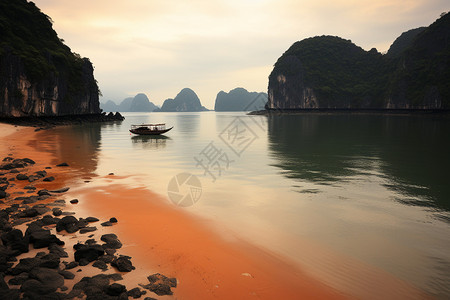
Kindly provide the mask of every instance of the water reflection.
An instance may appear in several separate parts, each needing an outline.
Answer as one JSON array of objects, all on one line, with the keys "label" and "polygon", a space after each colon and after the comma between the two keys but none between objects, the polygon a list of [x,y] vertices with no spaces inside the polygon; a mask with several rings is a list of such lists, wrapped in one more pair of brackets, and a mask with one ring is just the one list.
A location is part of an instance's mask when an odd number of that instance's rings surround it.
[{"label": "water reflection", "polygon": [[431,116],[353,115],[349,114],[335,115],[305,115],[273,116],[268,118],[268,135],[271,154],[277,161],[275,165],[283,170],[283,174],[287,177],[320,184],[332,185],[359,180],[364,176],[374,176],[384,179],[385,186],[402,197],[395,197],[395,200],[408,205],[430,206],[450,210],[450,187],[447,183],[447,175],[450,168],[450,138],[450,119],[446,116]]},{"label": "water reflection", "polygon": [[132,145],[138,147],[142,147],[146,149],[162,149],[166,147],[166,145],[167,141],[171,140],[171,138],[163,135],[143,135],[141,136],[133,136],[131,137],[132,143]]},{"label": "water reflection", "polygon": [[101,124],[97,124],[93,123],[88,125],[60,127],[50,130],[41,131],[37,136],[37,140],[32,143],[36,150],[49,152],[54,154],[55,158],[52,164],[57,164],[62,162],[66,162],[70,165],[72,169],[78,170],[82,176],[94,176],[97,168],[99,152],[101,141]]},{"label": "water reflection", "polygon": [[199,125],[200,119],[200,115],[197,113],[177,113],[176,116],[176,127],[179,132],[186,133],[190,134],[197,133]]}]

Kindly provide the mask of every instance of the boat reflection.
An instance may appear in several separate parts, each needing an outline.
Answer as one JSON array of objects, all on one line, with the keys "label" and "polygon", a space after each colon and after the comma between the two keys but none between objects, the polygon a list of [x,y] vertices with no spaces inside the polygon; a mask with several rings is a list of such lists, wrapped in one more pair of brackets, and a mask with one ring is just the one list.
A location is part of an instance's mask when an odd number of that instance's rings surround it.
[{"label": "boat reflection", "polygon": [[146,149],[162,149],[166,147],[166,143],[171,140],[171,138],[163,135],[143,135],[139,136],[133,136],[131,137],[132,143],[132,145],[138,147],[142,147]]}]

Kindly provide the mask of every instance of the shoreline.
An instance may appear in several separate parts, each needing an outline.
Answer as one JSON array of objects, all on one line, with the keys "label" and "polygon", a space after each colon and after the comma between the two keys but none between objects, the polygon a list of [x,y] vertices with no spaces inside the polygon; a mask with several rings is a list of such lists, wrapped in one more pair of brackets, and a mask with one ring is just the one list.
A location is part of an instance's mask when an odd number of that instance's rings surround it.
[{"label": "shoreline", "polygon": [[[292,299],[303,297],[310,299],[344,299],[348,297],[303,273],[299,269],[275,256],[244,241],[231,243],[210,230],[207,224],[174,207],[170,207],[162,197],[146,189],[130,188],[116,183],[103,189],[96,187],[83,187],[81,181],[91,182],[92,172],[76,170],[69,166],[61,169],[56,169],[55,163],[61,163],[57,149],[52,149],[52,143],[37,146],[38,134],[33,128],[23,128],[3,138],[9,139],[8,147],[0,148],[3,157],[11,154],[16,158],[29,157],[37,162],[27,172],[33,172],[51,164],[48,174],[57,178],[51,182],[36,181],[34,185],[38,188],[58,189],[64,186],[76,187],[65,194],[66,203],[71,198],[78,197],[80,203],[74,205],[67,203],[64,210],[74,211],[76,218],[89,216],[80,214],[96,212],[102,223],[115,213],[119,222],[107,230],[93,223],[98,229],[92,237],[96,238],[105,232],[119,233],[119,240],[124,243],[118,253],[132,256],[131,261],[138,269],[125,274],[121,273],[124,281],[116,281],[128,287],[134,283],[133,287],[145,282],[148,275],[161,272],[169,276],[177,276],[178,286],[173,289],[174,296],[163,296],[156,299],[170,299],[174,298],[187,299],[209,298],[220,299],[245,299],[249,298],[264,299],[271,299],[275,298]],[[64,247],[67,252],[73,252],[70,242],[90,234],[57,234],[52,227],[51,232],[66,243]],[[151,228],[157,227],[154,238],[142,236],[143,232],[132,232],[142,226],[142,221],[149,218],[146,209],[152,212],[151,221],[155,223],[143,231],[151,233]],[[66,288],[71,288],[78,278],[103,272],[91,267],[92,263],[88,267],[77,274],[75,279],[65,283]],[[7,192],[21,192],[22,186],[17,186]],[[125,205],[131,200],[135,200],[138,206]],[[32,256],[36,251],[18,257],[19,259]],[[118,271],[109,266],[107,273]],[[142,212],[137,219],[133,214],[137,211]],[[115,176],[109,176],[108,181],[114,182]],[[144,202],[143,198],[153,200]],[[53,141],[54,147],[59,141]],[[126,211],[127,207],[135,211]],[[152,292],[150,297],[157,297]],[[26,227],[22,226],[21,230],[25,231]],[[125,204],[123,199],[129,199]]]}]

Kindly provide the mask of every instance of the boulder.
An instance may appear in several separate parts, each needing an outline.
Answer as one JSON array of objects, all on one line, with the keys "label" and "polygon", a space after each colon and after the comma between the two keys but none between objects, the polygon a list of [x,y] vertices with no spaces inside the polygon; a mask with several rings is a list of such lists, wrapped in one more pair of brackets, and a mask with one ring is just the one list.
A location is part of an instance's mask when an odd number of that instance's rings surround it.
[{"label": "boulder", "polygon": [[118,239],[117,235],[110,233],[112,234],[105,234],[101,236],[101,240],[105,242],[106,243],[102,246],[105,248],[107,248],[118,249],[122,247],[122,244]]},{"label": "boulder", "polygon": [[30,177],[25,174],[19,173],[20,174],[16,175],[16,179],[19,180],[28,180],[29,178]]},{"label": "boulder", "polygon": [[65,216],[56,224],[56,228],[57,232],[59,232],[63,230],[65,230],[69,233],[73,233],[79,230],[79,222],[75,217],[71,216]]},{"label": "boulder", "polygon": [[129,272],[135,269],[136,268],[132,265],[131,258],[127,256],[121,256],[119,257],[114,259],[111,263],[112,266],[117,268],[118,271],[123,272]]},{"label": "boulder", "polygon": [[141,285],[142,287],[147,289],[155,293],[159,296],[168,295],[172,295],[171,287],[176,287],[177,285],[177,280],[174,278],[169,278],[159,273],[157,273],[147,277],[148,281],[149,279],[149,284],[145,285]]},{"label": "boulder", "polygon": [[29,241],[33,244],[34,248],[38,249],[40,248],[49,247],[51,244],[64,245],[64,242],[59,239],[48,230],[40,229],[42,230],[31,232]]},{"label": "boulder", "polygon": [[97,260],[100,256],[104,255],[104,251],[101,245],[95,244],[88,245],[79,243],[75,245],[74,246],[75,251],[74,255],[75,261],[79,262],[83,259],[88,260],[86,261],[91,262]]}]

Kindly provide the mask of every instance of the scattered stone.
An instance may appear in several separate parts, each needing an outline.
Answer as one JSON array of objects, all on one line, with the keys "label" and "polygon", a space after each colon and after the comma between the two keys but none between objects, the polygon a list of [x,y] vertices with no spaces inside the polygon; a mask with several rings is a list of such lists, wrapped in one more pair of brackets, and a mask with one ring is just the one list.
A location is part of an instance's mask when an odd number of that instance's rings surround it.
[{"label": "scattered stone", "polygon": [[42,178],[46,176],[47,174],[48,173],[44,170],[40,171],[38,171],[33,174],[36,174],[37,177]]},{"label": "scattered stone", "polygon": [[50,207],[49,209],[46,205],[40,204],[36,204],[38,205],[33,205],[35,206],[31,207],[37,211],[39,215],[42,215],[50,211]]},{"label": "scattered stone", "polygon": [[1,190],[0,191],[0,199],[3,199],[7,197],[8,195],[5,191]]},{"label": "scattered stone", "polygon": [[79,222],[75,217],[71,216],[65,216],[57,223],[56,228],[57,232],[59,232],[63,230],[65,230],[69,233],[73,233],[79,230],[78,222],[79,224]]},{"label": "scattered stone", "polygon": [[65,269],[67,270],[72,269],[79,266],[79,263],[75,261],[73,261],[67,264]]},{"label": "scattered stone", "polygon": [[101,236],[101,240],[105,242],[106,244],[103,245],[104,248],[107,248],[118,249],[122,247],[122,244],[118,239],[117,235],[110,233],[112,234],[105,234]]},{"label": "scattered stone", "polygon": [[121,256],[119,257],[114,259],[111,263],[112,266],[117,268],[118,271],[123,272],[129,272],[135,269],[136,268],[132,265],[131,258],[127,256]]},{"label": "scattered stone", "polygon": [[34,162],[33,160],[28,158],[24,158],[23,160],[22,158],[22,161],[28,164],[35,164],[35,160]]},{"label": "scattered stone", "polygon": [[102,260],[98,260],[94,262],[92,266],[102,270],[102,271],[106,271],[108,268],[106,262]]},{"label": "scattered stone", "polygon": [[39,267],[46,268],[54,269],[58,269],[60,264],[60,257],[54,254],[47,254],[40,258],[40,262]]},{"label": "scattered stone", "polygon": [[42,230],[31,232],[29,241],[33,244],[34,248],[38,249],[48,247],[53,243],[59,245],[64,245],[64,242],[60,240],[54,235],[50,233],[50,230],[40,229]]},{"label": "scattered stone", "polygon": [[25,281],[29,279],[28,273],[21,273],[10,279],[8,282],[11,285],[22,285]]},{"label": "scattered stone", "polygon": [[12,171],[11,169],[9,173],[14,174],[20,173],[21,172],[16,169],[12,169]]},{"label": "scattered stone", "polygon": [[77,199],[73,199],[69,201],[71,202],[69,203],[74,204],[76,204],[80,201]]},{"label": "scattered stone", "polygon": [[63,212],[62,215],[67,216],[75,215],[75,212]]},{"label": "scattered stone", "polygon": [[56,216],[60,216],[62,214],[62,210],[59,208],[53,208],[52,211],[53,215]]},{"label": "scattered stone", "polygon": [[55,166],[60,167],[68,167],[69,165],[65,162],[58,164]]},{"label": "scattered stone", "polygon": [[147,277],[150,283],[146,285],[141,285],[142,287],[147,289],[155,293],[159,296],[168,295],[172,295],[171,287],[175,287],[177,286],[177,282],[176,278],[169,278],[159,273],[157,273]]},{"label": "scattered stone", "polygon": [[59,220],[58,218],[54,218],[50,215],[45,215],[41,220],[44,226],[45,225],[56,225]]},{"label": "scattered stone", "polygon": [[[78,291],[82,291],[85,294],[87,299],[110,299],[110,295],[106,293],[110,285],[110,280],[118,281],[122,278],[120,275],[120,279],[117,279],[117,276],[113,276],[113,274],[109,275],[100,274],[92,277],[86,277],[82,278],[79,282],[74,285],[73,290],[69,293],[68,298],[72,298],[77,297],[76,294],[81,295]],[[113,287],[112,291],[118,290],[120,287]],[[120,295],[118,299],[123,299]],[[125,299],[127,298],[125,293]],[[126,289],[124,292],[126,293]]]},{"label": "scattered stone", "polygon": [[52,176],[51,176],[44,178],[43,181],[46,182],[51,182],[55,180],[56,179]]},{"label": "scattered stone", "polygon": [[60,246],[56,244],[51,244],[48,248],[51,254],[53,254],[61,258],[62,257],[68,257],[68,253]]},{"label": "scattered stone", "polygon": [[64,187],[64,188],[53,190],[48,191],[51,193],[62,193],[66,192],[71,188],[67,187]]},{"label": "scattered stone", "polygon": [[38,201],[38,197],[36,196],[30,196],[26,197],[24,196],[20,196],[22,197],[17,197],[13,200],[18,201],[22,201],[23,204],[30,204],[34,203]]},{"label": "scattered stone", "polygon": [[80,234],[82,234],[95,231],[98,229],[95,227],[85,227],[79,230]]},{"label": "scattered stone", "polygon": [[110,173],[107,175],[111,176],[115,174],[114,173]]},{"label": "scattered stone", "polygon": [[108,221],[107,221],[102,223],[101,222],[101,226],[105,226],[106,227],[114,225],[110,222]]},{"label": "scattered stone", "polygon": [[38,190],[38,195],[41,196],[51,196],[51,195],[48,190],[44,189],[39,191]]},{"label": "scattered stone", "polygon": [[137,299],[146,294],[146,291],[144,290],[142,290],[137,287],[128,291],[127,294],[130,297]]},{"label": "scattered stone", "polygon": [[24,259],[20,259],[19,263],[13,268],[11,270],[11,275],[18,275],[25,272],[25,273],[29,273],[32,269],[39,266],[40,262],[41,262],[39,258],[22,258]]},{"label": "scattered stone", "polygon": [[84,259],[88,261],[88,263],[96,260],[105,253],[103,247],[97,244],[82,244],[78,243],[74,245],[75,252],[74,255],[75,261],[79,262],[81,266],[82,261],[80,260]]},{"label": "scattered stone", "polygon": [[110,285],[106,288],[106,294],[107,294],[111,296],[118,296],[125,292],[126,292],[126,287],[123,285],[116,283],[114,283]]},{"label": "scattered stone", "polygon": [[44,168],[46,169],[52,169],[52,167],[48,166],[46,167]]},{"label": "scattered stone", "polygon": [[85,220],[88,222],[95,222],[99,221],[99,219],[94,217],[87,217]]},{"label": "scattered stone", "polygon": [[109,222],[113,223],[117,223],[118,221],[115,217],[111,217],[113,218],[110,218]]},{"label": "scattered stone", "polygon": [[16,179],[19,180],[28,180],[29,178],[26,174],[18,173],[20,174],[16,175]]},{"label": "scattered stone", "polygon": [[3,243],[3,245],[7,247],[11,252],[10,254],[13,256],[16,256],[22,253],[24,253],[28,252],[29,246],[28,248],[29,241],[28,243],[28,238],[24,238],[22,231],[18,229],[13,229],[10,231],[2,234],[1,236],[1,240]]},{"label": "scattered stone", "polygon": [[29,276],[31,279],[24,282],[20,290],[26,294],[30,294],[28,298],[35,298],[30,295],[44,295],[55,292],[58,288],[64,285],[64,277],[55,270],[46,268],[35,268],[29,272]]},{"label": "scattered stone", "polygon": [[75,276],[76,275],[71,272],[66,270],[61,270],[57,272],[61,275],[66,279],[73,279]]}]

